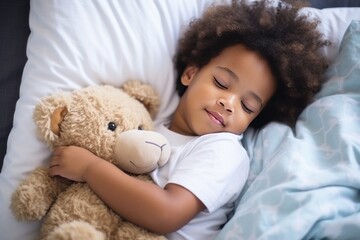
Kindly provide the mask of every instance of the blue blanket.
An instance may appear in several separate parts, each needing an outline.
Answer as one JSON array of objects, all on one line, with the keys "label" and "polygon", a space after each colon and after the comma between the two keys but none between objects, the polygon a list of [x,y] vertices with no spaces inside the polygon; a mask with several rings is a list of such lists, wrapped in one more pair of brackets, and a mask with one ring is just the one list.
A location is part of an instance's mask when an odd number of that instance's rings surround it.
[{"label": "blue blanket", "polygon": [[326,72],[327,81],[317,96],[316,101],[306,108],[300,117],[294,129],[275,123],[270,124],[258,132],[248,131],[243,140],[252,161],[249,179],[240,199],[234,215],[220,233],[217,239],[334,239],[360,239],[360,82],[360,21],[353,21],[347,30],[342,41],[338,56]]}]

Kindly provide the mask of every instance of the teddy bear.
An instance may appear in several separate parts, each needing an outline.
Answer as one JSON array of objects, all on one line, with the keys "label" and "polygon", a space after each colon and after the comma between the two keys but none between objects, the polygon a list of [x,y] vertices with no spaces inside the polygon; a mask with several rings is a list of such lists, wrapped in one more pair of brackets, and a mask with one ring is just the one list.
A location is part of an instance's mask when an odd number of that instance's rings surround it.
[{"label": "teddy bear", "polygon": [[[128,81],[119,88],[108,85],[101,85],[91,86],[72,91],[64,91],[45,97],[35,106],[33,118],[40,138],[52,149],[58,146],[76,145],[85,148],[130,174],[145,181],[151,181],[148,172],[165,164],[170,154],[170,147],[165,137],[153,130],[153,119],[158,110],[159,98],[154,89],[149,85],[136,81]],[[32,171],[29,175],[18,187],[13,194],[10,206],[15,217],[19,220],[41,220],[40,239],[165,239],[164,236],[150,232],[127,221],[113,211],[100,199],[94,193],[86,183],[76,182],[60,177],[49,177],[48,166],[43,166]]]}]

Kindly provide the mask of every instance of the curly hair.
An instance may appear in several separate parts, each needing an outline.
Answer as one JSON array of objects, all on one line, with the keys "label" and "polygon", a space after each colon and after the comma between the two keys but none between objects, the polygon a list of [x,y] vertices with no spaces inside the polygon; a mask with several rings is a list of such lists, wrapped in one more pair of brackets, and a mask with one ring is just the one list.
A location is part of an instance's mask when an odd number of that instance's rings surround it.
[{"label": "curly hair", "polygon": [[192,65],[200,68],[206,65],[210,60],[218,55],[226,48],[234,45],[241,44],[250,50],[254,51],[267,61],[274,77],[277,82],[277,89],[268,103],[250,125],[254,128],[260,128],[269,122],[276,121],[293,126],[302,110],[312,101],[315,94],[319,91],[324,80],[323,74],[328,65],[327,59],[321,55],[319,49],[330,44],[317,29],[318,21],[300,13],[300,9],[305,6],[302,1],[296,1],[292,4],[279,1],[275,4],[269,0],[256,1],[248,4],[244,1],[237,1],[233,0],[231,4],[213,5],[206,10],[201,18],[193,20],[181,39],[174,59],[177,72],[176,86],[179,95],[182,96],[187,87],[181,84],[181,75],[187,66]]}]

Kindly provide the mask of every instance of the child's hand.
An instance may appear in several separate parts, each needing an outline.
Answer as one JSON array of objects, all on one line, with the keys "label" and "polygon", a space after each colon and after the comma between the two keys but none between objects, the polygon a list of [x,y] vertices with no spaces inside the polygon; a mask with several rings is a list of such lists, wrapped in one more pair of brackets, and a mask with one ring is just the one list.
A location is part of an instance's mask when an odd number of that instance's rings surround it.
[{"label": "child's hand", "polygon": [[68,179],[80,182],[83,182],[84,180],[83,176],[90,165],[95,164],[103,159],[98,157],[91,152],[83,148],[74,146],[68,146],[66,147],[59,147],[55,149],[52,156],[50,160],[50,167],[49,172],[51,176],[57,176],[55,175],[61,176]]}]

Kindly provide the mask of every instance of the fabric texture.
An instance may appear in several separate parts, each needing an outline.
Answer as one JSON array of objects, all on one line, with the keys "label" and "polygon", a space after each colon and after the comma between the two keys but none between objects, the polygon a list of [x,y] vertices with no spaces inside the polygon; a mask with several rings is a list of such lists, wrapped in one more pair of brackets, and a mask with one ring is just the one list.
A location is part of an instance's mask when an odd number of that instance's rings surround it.
[{"label": "fabric texture", "polygon": [[[164,0],[144,1],[140,0],[128,1],[111,0],[107,1],[31,0],[29,21],[31,33],[28,39],[26,53],[28,58],[22,76],[19,99],[16,105],[13,124],[8,140],[8,144],[0,179],[0,231],[2,239],[37,239],[40,222],[17,222],[9,209],[11,195],[19,183],[31,171],[40,165],[46,165],[50,153],[46,145],[37,138],[32,116],[34,106],[42,97],[64,90],[73,90],[96,84],[109,84],[117,86],[130,79],[136,79],[152,84],[160,94],[161,104],[158,121],[167,118],[174,110],[178,100],[175,92],[174,69],[172,60],[179,37],[192,19],[199,16],[207,6],[217,0],[190,0],[172,1]],[[330,38],[334,44],[323,51],[330,60],[334,60],[337,54],[340,41],[351,20],[359,16],[359,8],[340,9],[336,8],[320,10],[309,8],[303,12],[321,20],[319,30],[324,33],[324,37]],[[272,142],[281,142],[282,138],[273,126]],[[275,152],[285,150],[272,146]],[[275,153],[266,148],[270,155]]]},{"label": "fabric texture", "polygon": [[177,184],[187,189],[191,192],[205,205],[206,209],[199,214],[181,229],[174,233],[167,236],[170,239],[213,239],[221,229],[222,225],[226,222],[228,214],[233,210],[236,201],[247,178],[249,169],[249,159],[245,150],[241,145],[239,136],[231,133],[217,133],[194,137],[184,136],[168,130],[165,126],[161,125],[157,130],[169,140],[171,147],[171,157],[166,165],[153,171],[151,175],[155,182],[162,187],[169,183]]},{"label": "fabric texture", "polygon": [[290,129],[286,126],[279,124],[270,124],[257,133],[249,131],[244,138],[244,145],[250,153],[251,163],[250,177],[234,216],[221,232],[217,239],[357,239],[360,234],[360,201],[359,197],[360,183],[360,55],[360,21],[353,21],[347,30],[341,44],[339,53],[334,62],[326,72],[328,80],[318,95],[316,101],[306,108],[299,118],[295,129]]},{"label": "fabric texture", "polygon": [[193,18],[199,16],[206,7],[215,0],[151,1],[123,1],[113,0],[107,1],[31,0],[30,5],[29,25],[31,31],[27,45],[26,53],[28,58],[23,73],[19,95],[14,116],[14,126],[9,134],[8,144],[0,179],[0,226],[1,238],[8,240],[27,239],[37,239],[40,221],[22,222],[16,221],[9,208],[11,195],[21,180],[31,171],[40,165],[46,165],[50,153],[48,148],[36,135],[36,129],[32,119],[32,115],[35,104],[39,102],[42,97],[58,92],[79,89],[90,85],[103,84],[119,86],[127,80],[134,79],[151,84],[160,95],[161,103],[158,119],[167,118],[175,109],[178,97],[175,91],[175,72],[172,61],[179,35]]}]

